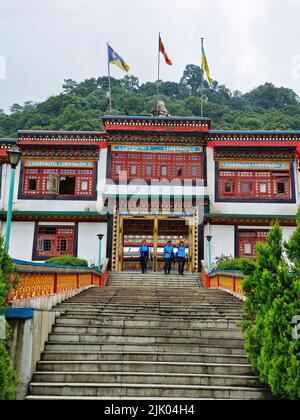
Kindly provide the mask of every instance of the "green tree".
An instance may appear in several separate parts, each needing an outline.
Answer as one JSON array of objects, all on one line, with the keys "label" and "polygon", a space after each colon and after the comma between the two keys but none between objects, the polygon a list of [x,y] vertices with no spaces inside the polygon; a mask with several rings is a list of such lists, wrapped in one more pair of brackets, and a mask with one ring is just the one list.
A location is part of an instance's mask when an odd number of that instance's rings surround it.
[{"label": "green tree", "polygon": [[[238,91],[232,91],[217,81],[213,81],[210,87],[203,77],[203,72],[199,66],[188,64],[179,83],[167,81],[160,81],[160,94],[167,104],[170,113],[174,116],[201,116],[201,83],[203,79],[204,112],[205,116],[213,118],[213,129],[294,130],[300,130],[300,108],[299,99],[295,92],[289,89],[276,87],[268,83],[244,94]],[[97,78],[90,78],[79,83],[71,79],[65,79],[63,86],[63,92],[37,104],[27,100],[23,106],[18,104],[12,104],[10,115],[0,112],[0,136],[5,137],[15,137],[18,129],[68,129],[72,130],[83,129],[102,129],[102,124],[99,117],[107,112],[108,106],[107,94],[108,90],[108,76],[104,76]],[[118,115],[125,114],[132,115],[136,114],[147,115],[151,113],[157,92],[157,83],[149,82],[140,85],[137,77],[126,75],[121,79],[111,78],[113,98],[113,114]],[[74,119],[69,110],[76,108]]]},{"label": "green tree", "polygon": [[75,93],[75,91],[78,85],[77,82],[71,79],[65,79],[63,84],[62,86],[64,93],[71,94]]},{"label": "green tree", "polygon": [[251,105],[268,109],[269,108],[274,108],[281,109],[290,106],[295,107],[299,107],[299,97],[291,89],[283,88],[284,87],[279,88],[275,87],[272,83],[266,83],[253,90],[245,95],[244,99],[250,103]]},{"label": "green tree", "polygon": [[201,87],[201,85],[203,78],[203,73],[202,68],[196,65],[190,64],[188,65],[187,65],[185,69],[182,77],[180,81],[180,84],[191,89],[191,93],[192,95],[199,91]]},{"label": "green tree", "polygon": [[[292,323],[293,317],[300,315],[300,279],[298,270],[290,272],[289,267],[284,257],[284,250],[282,242],[282,231],[277,222],[272,228],[269,234],[268,241],[257,245],[257,257],[255,270],[245,279],[243,288],[246,296],[243,327],[245,334],[245,341],[246,351],[251,364],[263,382],[269,385],[275,397],[281,398],[300,399],[300,341],[293,339],[292,331],[293,327]],[[300,236],[300,210],[297,218],[298,226],[293,236],[285,245],[288,254],[293,262],[294,268],[300,264],[299,244],[297,242]]]},{"label": "green tree", "polygon": [[[8,349],[9,345],[8,339],[4,340],[0,340],[0,400],[14,400],[16,391],[17,380],[15,372],[11,368],[11,360]],[[0,309],[3,309],[7,307],[7,299],[9,291],[14,287],[15,279],[14,274],[15,268],[12,261],[4,247],[3,237],[0,235]],[[9,334],[9,330],[7,327],[7,335]]]}]

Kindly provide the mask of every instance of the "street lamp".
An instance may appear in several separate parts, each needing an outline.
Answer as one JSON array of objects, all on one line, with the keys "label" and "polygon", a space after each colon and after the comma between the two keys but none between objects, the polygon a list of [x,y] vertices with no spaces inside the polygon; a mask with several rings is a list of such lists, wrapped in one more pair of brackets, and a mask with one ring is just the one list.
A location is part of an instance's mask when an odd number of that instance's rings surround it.
[{"label": "street lamp", "polygon": [[101,269],[101,250],[102,240],[104,236],[103,234],[98,234],[97,236],[99,240],[99,247],[98,262],[98,270],[100,273]]},{"label": "street lamp", "polygon": [[20,161],[21,157],[21,152],[19,148],[17,147],[12,147],[12,148],[7,151],[7,152],[9,159],[9,163],[11,167],[10,181],[9,194],[8,204],[7,219],[6,225],[5,244],[5,248],[8,252],[9,249],[11,226],[12,215],[13,205],[14,189],[15,177],[16,168],[18,165]]},{"label": "street lamp", "polygon": [[211,241],[213,237],[211,235],[207,235],[206,238],[208,242],[208,269],[209,273],[211,273],[212,267],[211,249]]}]

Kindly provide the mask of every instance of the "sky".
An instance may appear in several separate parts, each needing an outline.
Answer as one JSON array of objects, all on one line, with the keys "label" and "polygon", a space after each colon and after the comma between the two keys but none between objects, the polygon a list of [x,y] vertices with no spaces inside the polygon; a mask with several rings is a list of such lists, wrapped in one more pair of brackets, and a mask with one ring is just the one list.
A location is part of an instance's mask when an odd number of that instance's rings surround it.
[{"label": "sky", "polygon": [[[158,33],[160,32],[169,56],[173,62],[174,66],[161,65],[161,80],[179,81],[187,64],[201,65],[201,37],[204,37],[206,53],[212,77],[220,83],[227,85],[230,89],[244,92],[266,82],[291,88],[300,96],[300,0],[82,0],[0,0],[0,108],[7,112],[13,103],[22,104],[26,101],[40,102],[51,96],[59,93],[64,79],[82,80],[107,74],[107,41],[119,53],[130,66],[130,73],[138,77],[141,82],[157,80],[157,63]],[[113,65],[112,76],[120,78],[125,74]]]}]

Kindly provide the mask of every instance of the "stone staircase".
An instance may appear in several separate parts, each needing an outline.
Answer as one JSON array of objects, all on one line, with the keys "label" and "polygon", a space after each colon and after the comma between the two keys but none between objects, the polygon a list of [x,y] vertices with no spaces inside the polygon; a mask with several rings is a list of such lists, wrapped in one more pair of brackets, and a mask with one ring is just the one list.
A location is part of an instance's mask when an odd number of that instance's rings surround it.
[{"label": "stone staircase", "polygon": [[56,321],[29,387],[28,400],[47,399],[174,399],[270,399],[270,394],[253,374],[246,358],[242,333],[238,325],[241,319],[242,303],[223,291],[202,289],[198,275],[187,274],[183,277],[174,275],[144,274],[111,274],[107,288],[91,288],[54,309],[62,314]]}]

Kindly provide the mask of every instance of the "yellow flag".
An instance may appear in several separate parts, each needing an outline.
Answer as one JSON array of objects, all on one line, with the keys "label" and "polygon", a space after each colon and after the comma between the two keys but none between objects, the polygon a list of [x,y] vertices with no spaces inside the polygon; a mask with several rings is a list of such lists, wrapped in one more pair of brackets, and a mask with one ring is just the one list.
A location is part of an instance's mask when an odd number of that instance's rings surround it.
[{"label": "yellow flag", "polygon": [[211,76],[207,60],[204,49],[204,48],[202,44],[202,66],[205,73],[207,77],[209,84],[211,84],[213,80]]}]

